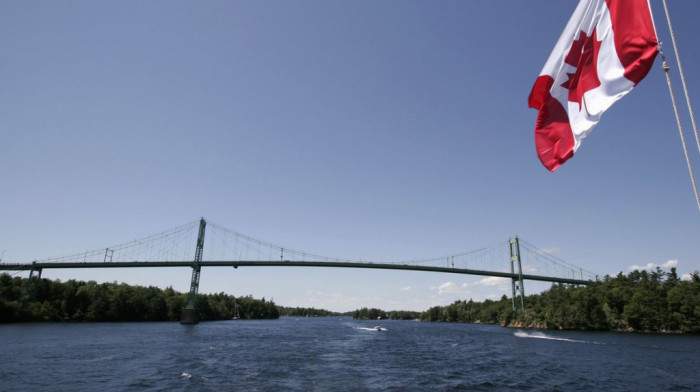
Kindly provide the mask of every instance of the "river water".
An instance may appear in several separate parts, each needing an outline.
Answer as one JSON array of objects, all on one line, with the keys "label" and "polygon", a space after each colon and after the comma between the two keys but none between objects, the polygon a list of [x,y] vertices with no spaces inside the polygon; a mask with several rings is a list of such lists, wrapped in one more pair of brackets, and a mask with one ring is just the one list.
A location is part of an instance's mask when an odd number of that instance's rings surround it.
[{"label": "river water", "polygon": [[[700,336],[595,333],[554,331],[540,332],[502,328],[498,326],[407,321],[361,321],[348,318],[282,318],[278,320],[204,322],[193,326],[184,326],[177,323],[63,323],[0,325],[0,391],[408,391],[432,390],[443,391],[627,391],[700,390]],[[371,330],[378,322],[383,328],[382,332]]]}]

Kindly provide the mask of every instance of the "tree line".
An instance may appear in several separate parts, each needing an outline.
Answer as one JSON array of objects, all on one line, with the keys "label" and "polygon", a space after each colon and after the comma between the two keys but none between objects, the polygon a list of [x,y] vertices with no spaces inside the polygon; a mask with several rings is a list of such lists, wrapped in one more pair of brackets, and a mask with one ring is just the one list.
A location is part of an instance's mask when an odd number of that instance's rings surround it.
[{"label": "tree line", "polygon": [[[188,294],[175,291],[172,287],[166,288],[131,286],[126,284],[87,282],[72,280],[65,282],[57,280],[19,278],[3,273],[0,277],[0,322],[81,321],[176,321],[180,319],[181,310],[187,304]],[[230,319],[237,317],[244,319],[273,319],[279,317],[279,311],[274,302],[255,299],[250,296],[240,297],[221,293],[217,294],[197,295],[197,306],[200,321]]]},{"label": "tree line", "polygon": [[[424,312],[400,311],[386,311],[374,308],[363,308],[343,314],[358,319],[418,319],[431,322],[457,322],[499,324],[505,326],[531,328],[610,331],[686,332],[700,334],[700,273],[693,273],[690,280],[680,280],[674,267],[667,273],[658,268],[653,271],[633,271],[627,275],[607,276],[602,280],[586,286],[554,284],[548,291],[525,297],[526,311],[514,310],[510,299],[504,295],[498,300],[487,300],[480,302],[461,300],[446,306],[433,307]],[[0,322],[73,321],[176,321],[187,302],[187,295],[167,288],[129,286],[125,284],[86,282],[71,280],[65,282],[14,277],[0,273]],[[254,299],[250,296],[240,297],[219,293],[198,296],[197,307],[201,321],[229,319],[236,317],[244,319],[274,319],[281,315],[300,317],[337,316],[342,314],[321,309],[279,307],[272,301]]]},{"label": "tree line", "polygon": [[322,309],[311,308],[303,307],[286,307],[278,306],[279,311],[281,316],[298,317],[330,317],[343,315],[343,313],[334,312]]},{"label": "tree line", "polygon": [[498,301],[488,300],[479,303],[472,301],[457,301],[450,305],[434,307],[421,314],[421,320],[433,321],[500,324],[504,326],[550,329],[612,331],[677,332],[700,333],[700,273],[693,273],[690,280],[680,280],[674,267],[667,273],[658,268],[653,271],[634,271],[626,275],[621,273],[613,277],[607,276],[602,280],[586,286],[555,284],[546,292],[525,297],[526,311],[514,311],[511,300],[504,296]]},{"label": "tree line", "polygon": [[352,312],[352,317],[355,319],[374,320],[379,319],[404,320],[410,320],[417,319],[421,316],[421,312],[409,311],[390,311],[388,312],[380,309],[374,308],[365,308],[358,309]]}]

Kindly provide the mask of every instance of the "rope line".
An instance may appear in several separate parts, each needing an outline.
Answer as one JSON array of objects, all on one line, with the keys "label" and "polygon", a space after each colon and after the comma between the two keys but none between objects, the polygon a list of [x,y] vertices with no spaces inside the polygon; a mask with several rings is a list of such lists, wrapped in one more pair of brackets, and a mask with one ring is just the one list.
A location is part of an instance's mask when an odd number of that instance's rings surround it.
[{"label": "rope line", "polygon": [[[669,73],[670,68],[666,62],[665,56],[661,50],[660,51],[662,58],[662,69],[665,74],[680,136],[685,158],[688,168],[692,186],[699,212],[700,210],[700,194],[696,183],[692,165],[688,151],[683,129]],[[691,104],[688,94],[680,58],[678,54],[678,50],[676,44],[675,37],[666,2],[666,0],[663,0],[664,7],[678,66],[683,87],[685,92],[692,123],[694,130],[699,152],[700,152],[700,140],[695,122]]]},{"label": "rope line", "polygon": [[700,138],[689,94],[679,53],[678,46],[676,42],[675,35],[671,21],[666,0],[663,0],[663,3],[671,37],[680,77],[691,121],[699,153],[700,153]]},{"label": "rope line", "polygon": [[666,64],[665,57],[662,52],[662,68],[665,73],[668,87],[677,123],[682,146],[688,169],[690,178],[698,209],[700,212],[700,196],[695,179],[694,173],[687,147],[682,125],[680,118],[670,77],[668,72],[670,67]]}]

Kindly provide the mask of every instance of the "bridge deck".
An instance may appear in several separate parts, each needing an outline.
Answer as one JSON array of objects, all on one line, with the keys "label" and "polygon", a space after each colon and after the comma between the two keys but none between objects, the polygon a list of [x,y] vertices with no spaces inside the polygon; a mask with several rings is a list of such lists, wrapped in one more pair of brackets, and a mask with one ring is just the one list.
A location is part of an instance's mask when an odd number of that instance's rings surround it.
[{"label": "bridge deck", "polygon": [[[449,273],[499,277],[514,279],[519,279],[520,275],[516,273],[455,268],[420,266],[403,264],[343,262],[319,261],[202,261],[198,264],[202,267],[283,267],[316,267],[382,269],[420,271]],[[162,262],[140,261],[132,262],[54,262],[16,263],[0,263],[0,271],[11,271],[53,269],[86,268],[124,268],[165,267],[191,267],[195,264],[191,261],[172,261]],[[528,280],[571,284],[586,285],[593,283],[590,280],[523,274],[521,279]]]}]

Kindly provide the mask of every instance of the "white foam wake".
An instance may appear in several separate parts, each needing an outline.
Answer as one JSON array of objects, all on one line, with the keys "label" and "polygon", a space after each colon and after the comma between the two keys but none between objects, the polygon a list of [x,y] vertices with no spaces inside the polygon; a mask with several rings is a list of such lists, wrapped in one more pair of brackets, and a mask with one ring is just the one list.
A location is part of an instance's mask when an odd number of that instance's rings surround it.
[{"label": "white foam wake", "polygon": [[551,336],[546,334],[542,332],[535,332],[517,331],[513,333],[517,337],[524,338],[528,338],[545,339],[550,340],[563,341],[579,343],[596,343],[594,342],[571,339]]},{"label": "white foam wake", "polygon": [[355,329],[359,330],[370,331],[375,331],[373,332],[380,331],[387,331],[387,329],[383,327],[374,327],[370,328],[366,327],[356,327]]}]

